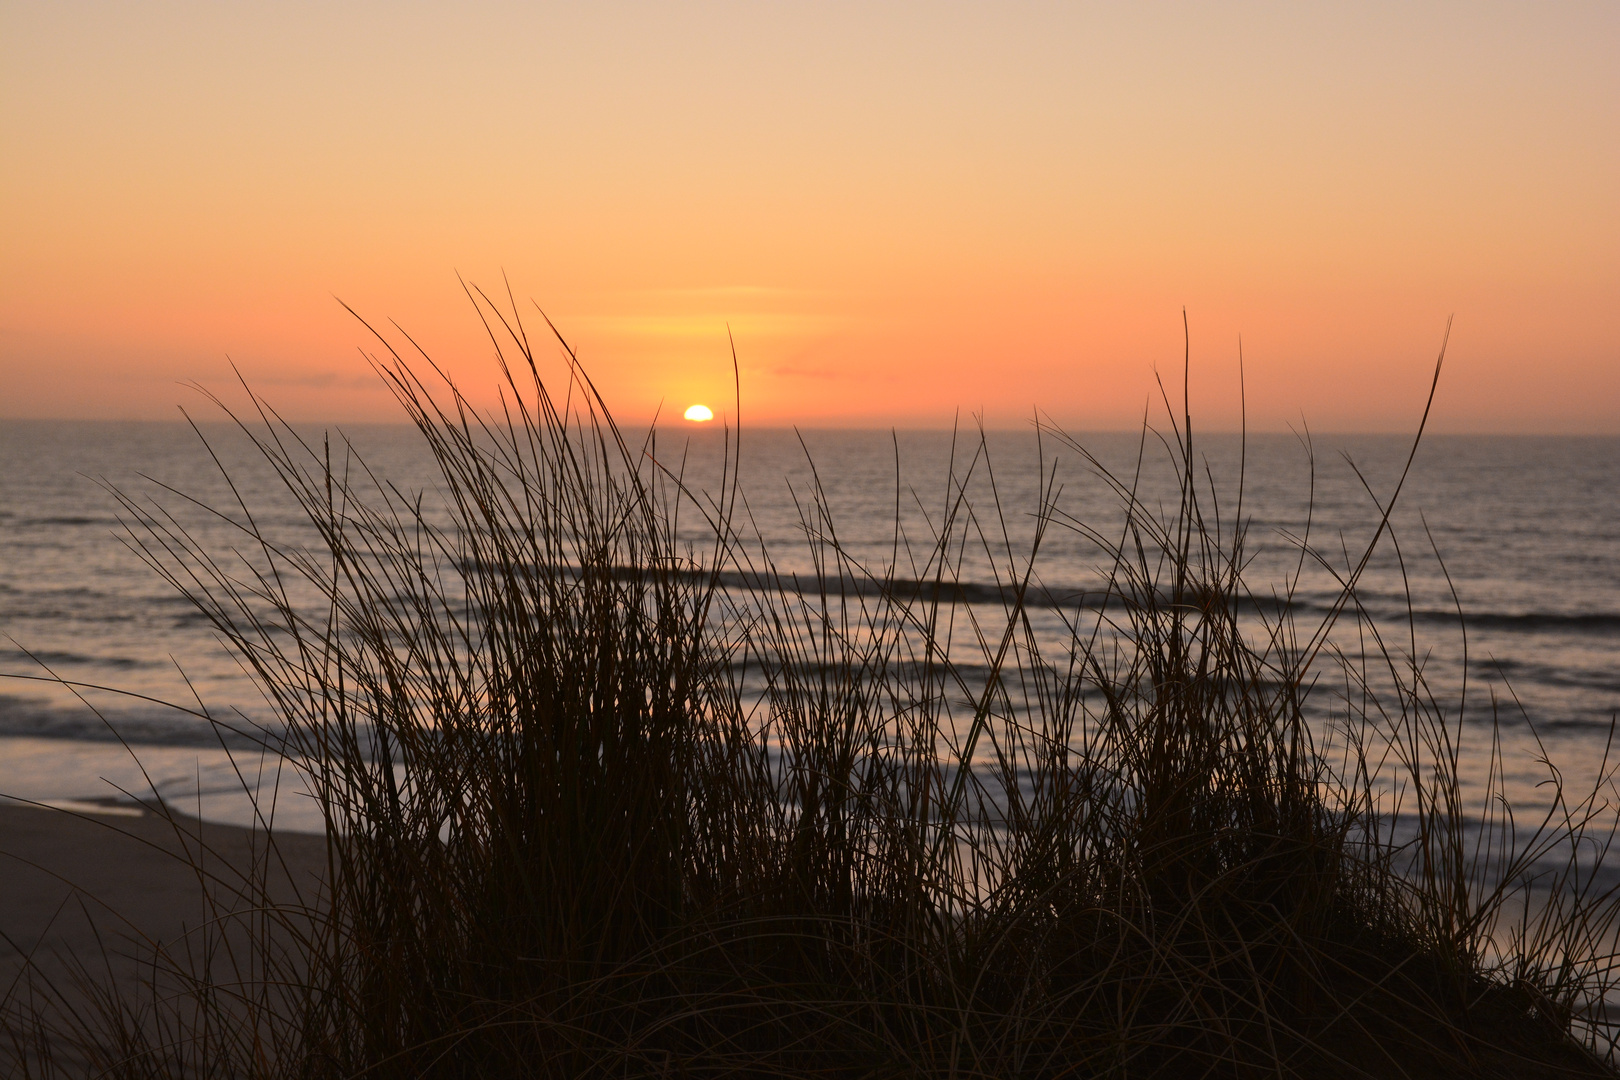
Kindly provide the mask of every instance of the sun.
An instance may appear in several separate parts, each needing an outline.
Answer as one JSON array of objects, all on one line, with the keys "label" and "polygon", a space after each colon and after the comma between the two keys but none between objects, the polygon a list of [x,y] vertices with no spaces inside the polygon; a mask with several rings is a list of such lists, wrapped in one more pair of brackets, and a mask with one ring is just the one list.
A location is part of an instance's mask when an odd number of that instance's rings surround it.
[{"label": "sun", "polygon": [[701,404],[694,404],[685,411],[684,418],[689,421],[700,422],[706,422],[712,420],[714,415],[710,408]]}]

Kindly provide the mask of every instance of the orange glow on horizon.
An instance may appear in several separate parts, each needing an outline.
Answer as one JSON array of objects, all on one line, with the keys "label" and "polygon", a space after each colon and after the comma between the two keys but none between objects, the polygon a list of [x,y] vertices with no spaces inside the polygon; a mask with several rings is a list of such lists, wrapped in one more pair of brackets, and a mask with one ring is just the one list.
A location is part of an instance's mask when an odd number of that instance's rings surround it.
[{"label": "orange glow on horizon", "polygon": [[547,379],[567,379],[560,345],[547,342],[542,306],[621,420],[647,420],[666,402],[715,402],[731,424],[942,427],[980,415],[989,426],[1023,426],[1038,409],[1070,428],[1135,428],[1183,357],[1182,308],[1190,318],[1193,402],[1205,429],[1272,429],[1409,430],[1415,423],[1448,315],[1456,318],[1434,431],[1620,431],[1620,140],[1603,137],[1620,113],[1620,14],[1612,7],[1480,11],[1466,20],[1401,6],[1238,15],[1186,3],[1173,12],[897,7],[646,9],[632,23],[608,7],[542,11],[493,3],[452,19],[423,8],[382,19],[365,3],[320,17],[297,8],[96,8],[92,19],[72,4],[0,9],[0,108],[9,165],[0,175],[0,416],[165,418],[201,404],[184,382],[232,392],[232,366],[288,417],[328,421],[400,418],[365,354],[387,355],[334,294],[411,356],[397,323],[483,407],[496,404],[492,347],[456,276],[507,304],[507,280]]}]

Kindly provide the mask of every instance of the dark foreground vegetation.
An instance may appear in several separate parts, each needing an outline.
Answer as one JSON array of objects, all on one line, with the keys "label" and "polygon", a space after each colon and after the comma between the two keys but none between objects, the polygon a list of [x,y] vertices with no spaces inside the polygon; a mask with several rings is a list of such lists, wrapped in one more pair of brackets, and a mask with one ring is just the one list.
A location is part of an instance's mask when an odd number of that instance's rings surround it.
[{"label": "dark foreground vegetation", "polygon": [[[442,467],[438,506],[374,483],[348,448],[307,444],[266,410],[245,425],[321,534],[322,547],[278,547],[245,505],[218,508],[243,529],[239,554],[201,551],[175,519],[126,497],[132,542],[207,615],[257,678],[280,721],[261,735],[303,769],[326,814],[330,866],[321,890],[244,909],[156,956],[141,984],[96,992],[39,983],[10,997],[9,1072],[137,1077],[670,1077],[1609,1076],[1612,895],[1598,893],[1579,847],[1609,837],[1613,807],[1559,794],[1554,816],[1514,830],[1506,804],[1460,805],[1457,712],[1434,700],[1412,659],[1385,645],[1355,600],[1362,552],[1338,553],[1342,604],[1328,624],[1301,625],[1288,610],[1286,582],[1247,583],[1242,507],[1215,507],[1184,412],[1143,453],[1169,453],[1180,473],[1179,503],[1143,506],[1129,478],[1109,478],[1122,513],[1099,531],[1062,515],[1049,482],[1027,550],[1010,550],[1001,509],[970,497],[968,477],[987,465],[967,444],[951,497],[931,510],[929,535],[896,535],[893,566],[856,565],[819,491],[802,500],[815,582],[786,582],[749,528],[733,470],[717,495],[690,493],[650,445],[627,441],[576,367],[565,398],[543,386],[520,325],[484,304],[492,338],[510,359],[503,415],[488,417],[396,355],[378,366]],[[1109,587],[1063,612],[1071,631],[1059,649],[1029,619],[1042,536],[1082,529],[1101,549]],[[964,606],[951,588],[966,548],[996,566],[1003,603]],[[277,859],[273,834],[256,869],[205,872],[219,894],[252,894]],[[1323,678],[1335,686],[1331,724],[1311,719],[1306,693]],[[676,542],[676,512],[708,522],[705,548]],[[1563,872],[1529,882],[1528,869],[1569,851]]]}]

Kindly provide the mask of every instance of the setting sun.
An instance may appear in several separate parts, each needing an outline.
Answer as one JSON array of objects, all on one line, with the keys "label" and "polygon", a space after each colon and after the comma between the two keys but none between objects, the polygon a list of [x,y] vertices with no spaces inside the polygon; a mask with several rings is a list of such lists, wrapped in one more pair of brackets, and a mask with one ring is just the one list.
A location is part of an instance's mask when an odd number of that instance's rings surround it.
[{"label": "setting sun", "polygon": [[710,408],[701,404],[694,404],[685,411],[684,418],[689,421],[700,422],[706,422],[712,420],[714,415]]}]

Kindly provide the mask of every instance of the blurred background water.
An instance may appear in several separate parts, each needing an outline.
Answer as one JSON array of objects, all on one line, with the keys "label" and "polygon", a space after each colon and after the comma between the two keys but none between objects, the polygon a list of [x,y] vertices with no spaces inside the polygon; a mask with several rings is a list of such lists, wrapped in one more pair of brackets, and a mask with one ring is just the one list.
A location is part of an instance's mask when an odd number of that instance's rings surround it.
[{"label": "blurred background water", "polygon": [[[224,558],[252,544],[237,524],[246,506],[267,533],[309,540],[307,524],[255,450],[229,426],[181,424],[0,421],[0,673],[0,708],[0,795],[43,801],[162,796],[206,818],[246,823],[254,812],[245,794],[281,786],[276,825],[318,831],[320,820],[276,760],[196,715],[248,727],[272,714],[208,622],[131,550],[109,483],[134,498],[170,509],[201,547]],[[1417,658],[1437,700],[1456,714],[1467,691],[1462,772],[1476,793],[1484,779],[1492,723],[1503,732],[1510,793],[1523,806],[1537,805],[1542,749],[1576,787],[1598,776],[1620,691],[1620,438],[1432,436],[1421,444],[1391,525],[1360,585],[1360,598],[1397,655]],[[920,577],[943,511],[957,495],[992,543],[962,552],[968,602],[1000,606],[997,585],[1021,573],[1044,488],[1067,517],[1110,535],[1123,520],[1120,500],[1086,459],[1051,433],[827,431],[743,431],[740,519],[780,569],[809,581],[819,572],[805,530],[833,531],[847,555],[872,572]],[[1296,617],[1308,631],[1339,594],[1336,576],[1360,558],[1411,449],[1408,437],[1295,435],[1214,435],[1197,439],[1206,517],[1228,531],[1240,514],[1248,529],[1248,585],[1262,596],[1291,582]],[[1045,600],[1034,618],[1056,642],[1067,603],[1097,586],[1107,572],[1100,549],[1061,517],[1043,535],[1035,579]],[[438,473],[412,427],[375,425],[333,431],[335,461],[348,438],[378,477],[434,505]],[[1152,435],[1076,433],[1072,439],[1134,488],[1149,510],[1176,503],[1167,448]],[[695,492],[719,492],[725,434],[715,428],[662,431],[651,452]],[[702,515],[688,505],[680,529],[698,555],[708,548]],[[804,517],[805,499],[818,484],[832,512],[827,522]],[[1301,558],[1305,538],[1324,559]]]}]

